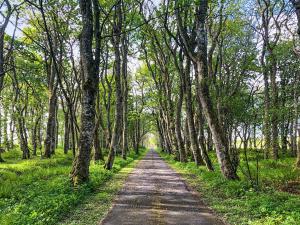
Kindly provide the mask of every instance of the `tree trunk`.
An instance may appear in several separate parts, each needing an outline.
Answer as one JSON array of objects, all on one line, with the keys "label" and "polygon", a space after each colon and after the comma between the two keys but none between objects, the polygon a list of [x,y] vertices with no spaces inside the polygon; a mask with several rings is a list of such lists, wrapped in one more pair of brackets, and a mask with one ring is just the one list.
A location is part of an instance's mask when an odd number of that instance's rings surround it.
[{"label": "tree trunk", "polygon": [[230,159],[229,152],[229,147],[225,135],[224,131],[219,123],[218,118],[214,111],[210,97],[209,90],[209,84],[207,58],[207,43],[206,20],[207,8],[208,4],[207,0],[203,0],[198,8],[196,15],[196,22],[197,44],[198,51],[194,59],[194,63],[195,69],[197,86],[198,86],[197,90],[201,105],[205,116],[209,126],[212,133],[213,140],[216,148],[217,157],[221,168],[222,174],[228,179],[239,179],[236,172],[236,169],[233,165]]},{"label": "tree trunk", "polygon": [[5,150],[9,150],[10,148],[10,146],[8,138],[8,134],[7,130],[8,126],[7,127],[8,119],[8,114],[7,109],[5,106],[4,111],[3,130],[3,143]]},{"label": "tree trunk", "polygon": [[56,105],[55,114],[55,125],[54,129],[55,128],[53,132],[55,133],[55,145],[52,150],[52,153],[50,154],[55,154],[55,151],[57,147],[58,149],[59,133],[59,128],[58,113],[58,104]]},{"label": "tree trunk", "polygon": [[1,11],[1,18],[2,16],[0,27],[0,95],[1,97],[1,92],[3,88],[4,76],[5,76],[4,65],[4,42],[5,30],[9,22],[10,17],[13,11],[12,7],[11,6],[10,1],[6,0],[5,1],[1,3],[1,8],[5,3],[6,7],[5,6],[3,7],[7,9],[6,17]]},{"label": "tree trunk", "polygon": [[185,140],[184,138],[185,143],[185,147],[187,159],[188,158],[191,156],[191,144],[190,139],[191,141],[189,130],[189,126],[187,118],[185,120],[184,134]]},{"label": "tree trunk", "polygon": [[166,146],[163,134],[163,131],[162,131],[160,119],[157,117],[156,118],[156,124],[159,137],[159,141],[160,145],[162,151],[166,151]]},{"label": "tree trunk", "polygon": [[[122,48],[123,52],[122,57],[122,68],[123,88],[123,114],[122,116],[123,120],[122,139],[122,158],[125,159],[126,159],[126,155],[128,151],[128,81],[127,74],[128,76],[127,69],[127,63],[128,47],[126,33],[122,35]],[[125,14],[124,12],[124,16],[125,18]]]},{"label": "tree trunk", "polygon": [[51,65],[51,69],[49,79],[48,89],[49,93],[49,101],[48,116],[46,132],[46,136],[44,144],[44,157],[49,159],[54,151],[56,143],[55,144],[56,138],[56,131],[55,133],[56,127],[56,118],[57,98],[57,84],[55,80],[57,75],[56,74],[55,68],[54,66],[54,62],[52,62]]},{"label": "tree trunk", "polygon": [[135,144],[134,148],[135,150],[135,154],[137,155],[139,154],[139,150],[140,134],[140,122],[139,117],[137,120],[136,118],[135,124],[136,122],[135,129]]},{"label": "tree trunk", "polygon": [[[299,122],[298,113],[297,107],[299,103],[299,92],[297,92],[297,88],[295,88],[294,93],[295,114],[295,121],[298,132],[298,144],[296,144],[297,146],[297,156],[296,167],[300,168],[300,126]],[[297,18],[298,22],[298,28],[297,32],[300,39],[300,0],[292,0],[292,2],[296,11]],[[300,81],[298,73],[295,77],[295,87],[299,87]],[[295,136],[297,137],[297,133]],[[297,138],[296,139],[297,141]]]},{"label": "tree trunk", "polygon": [[4,158],[3,160],[1,153],[2,155],[1,150],[0,148],[0,163],[3,162],[5,162]]},{"label": "tree trunk", "polygon": [[89,177],[89,173],[90,157],[91,151],[93,144],[93,139],[95,123],[95,106],[96,96],[98,85],[98,75],[95,70],[92,47],[93,43],[93,15],[92,4],[91,0],[80,0],[79,3],[82,16],[82,30],[80,40],[80,52],[83,76],[82,93],[82,101],[81,106],[82,110],[81,119],[80,133],[78,150],[78,154],[75,158],[73,162],[73,167],[71,173],[71,178],[73,185],[77,185],[83,182],[88,181]]},{"label": "tree trunk", "polygon": [[70,121],[68,109],[67,110],[64,114],[64,154],[67,154],[70,147],[70,125],[71,121]]},{"label": "tree trunk", "polygon": [[77,138],[75,127],[74,121],[71,120],[70,122],[71,136],[71,146],[73,157],[77,156],[76,155],[77,140],[76,136]]},{"label": "tree trunk", "polygon": [[104,160],[104,159],[101,148],[100,141],[100,131],[99,133],[100,127],[98,127],[100,126],[96,127],[94,137],[94,159],[95,161]]},{"label": "tree trunk", "polygon": [[[1,11],[2,22],[1,20],[0,29],[0,97],[3,87],[5,73],[4,68],[4,42],[5,30],[9,22],[10,17],[12,13],[12,8],[10,2],[11,1],[5,0],[5,1],[1,3],[4,5],[4,2],[6,6],[3,8],[7,8],[7,13],[6,17]],[[4,162],[4,161],[1,156],[1,152],[2,150],[0,148],[0,162]],[[1,139],[1,135],[0,134],[0,139]],[[0,146],[1,144],[1,140],[0,141]],[[1,131],[1,126],[0,129]],[[2,8],[2,5],[1,6]]]},{"label": "tree trunk", "polygon": [[[293,98],[294,104],[294,119],[295,117],[294,124],[294,138],[295,138],[294,142],[296,154],[297,155],[296,166],[298,168],[300,168],[300,131],[299,112],[298,110],[299,106],[299,99],[300,99],[299,95],[299,91],[300,79],[298,76],[298,74],[295,75],[294,92],[294,100]],[[300,5],[300,2],[299,3]]]},{"label": "tree trunk", "polygon": [[196,165],[203,165],[204,163],[202,159],[201,154],[199,147],[199,145],[197,139],[197,135],[194,122],[193,115],[193,108],[192,103],[193,105],[191,89],[190,72],[190,61],[189,58],[186,64],[186,67],[184,76],[185,82],[184,87],[185,85],[185,95],[186,111],[186,115],[188,123],[190,141],[193,155],[194,159]]},{"label": "tree trunk", "polygon": [[297,31],[299,38],[300,36],[300,0],[292,0],[292,2],[296,12],[298,24],[298,28]]},{"label": "tree trunk", "polygon": [[290,130],[291,147],[290,155],[293,157],[297,156],[296,155],[297,149],[297,136],[296,119],[292,118]]},{"label": "tree trunk", "polygon": [[14,141],[15,125],[15,119],[13,107],[12,106],[11,113],[12,111],[11,116],[10,120],[11,120],[9,124],[10,136],[9,146],[11,146],[8,148],[13,149],[14,147]]},{"label": "tree trunk", "polygon": [[271,79],[272,99],[272,111],[271,115],[272,127],[271,125],[272,131],[272,153],[273,159],[277,160],[279,157],[279,148],[278,129],[278,121],[277,110],[279,106],[278,105],[278,93],[276,81],[277,65],[276,59],[275,58],[274,53],[271,52]]},{"label": "tree trunk", "polygon": [[97,121],[95,125],[94,142],[94,159],[95,161],[104,160],[104,158],[102,152],[100,141],[100,126],[102,122],[101,107],[100,98],[100,94],[98,89],[97,91],[97,98],[96,109]]},{"label": "tree trunk", "polygon": [[37,132],[37,143],[38,145],[37,147],[39,150],[42,157],[42,143],[43,139],[42,134],[42,128],[41,121],[38,125]]},{"label": "tree trunk", "polygon": [[[263,68],[264,72],[263,71],[264,85],[264,125],[263,130],[265,146],[264,149],[264,157],[265,159],[269,158],[270,149],[271,145],[271,137],[270,118],[270,103],[269,88],[268,73],[266,68]],[[264,67],[266,66],[263,63]],[[261,57],[264,58],[264,56]]]},{"label": "tree trunk", "polygon": [[185,152],[184,143],[181,132],[181,116],[182,112],[183,94],[183,88],[182,81],[179,88],[179,95],[177,103],[176,116],[175,126],[176,132],[176,136],[178,144],[179,150],[180,163],[181,162],[186,162],[187,160]]},{"label": "tree trunk", "polygon": [[297,150],[297,154],[296,167],[299,168],[300,168],[300,126],[298,123],[298,139]]},{"label": "tree trunk", "polygon": [[36,121],[33,128],[32,135],[32,155],[36,156],[37,154],[37,150],[38,142],[37,144],[38,138],[37,140],[38,136],[37,134],[39,125],[40,124],[41,116],[38,116],[36,119]]},{"label": "tree trunk", "polygon": [[25,123],[24,119],[22,115],[19,115],[18,118],[18,123],[19,141],[20,147],[23,154],[22,155],[22,159],[29,159],[30,157],[30,153],[27,140],[27,136],[26,132]]},{"label": "tree trunk", "polygon": [[208,170],[211,171],[213,171],[214,170],[213,165],[209,157],[207,150],[205,146],[204,129],[204,119],[202,113],[203,110],[202,109],[200,104],[198,104],[198,118],[196,115],[196,119],[198,119],[198,120],[199,128],[199,137],[198,141],[200,148],[202,157]]},{"label": "tree trunk", "polygon": [[114,162],[115,154],[119,151],[120,147],[119,142],[120,135],[121,133],[120,132],[122,128],[122,111],[123,113],[122,104],[122,97],[121,74],[121,68],[120,45],[120,36],[122,28],[122,17],[121,2],[119,2],[116,6],[116,12],[114,22],[114,36],[112,39],[115,51],[115,85],[116,85],[115,89],[116,99],[115,120],[114,129],[112,137],[110,149],[107,161],[105,165],[105,169],[111,170]]}]

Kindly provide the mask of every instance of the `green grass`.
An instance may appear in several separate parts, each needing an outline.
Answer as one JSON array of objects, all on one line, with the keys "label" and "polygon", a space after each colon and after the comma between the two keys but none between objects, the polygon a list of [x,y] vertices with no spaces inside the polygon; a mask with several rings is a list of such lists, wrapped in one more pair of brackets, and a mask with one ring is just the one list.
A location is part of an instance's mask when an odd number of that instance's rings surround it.
[{"label": "green grass", "polygon": [[[281,187],[292,181],[300,181],[300,171],[293,168],[295,158],[284,158],[275,162],[272,160],[263,160],[259,161],[259,191],[255,191],[240,169],[238,173],[241,179],[240,181],[229,181],[224,179],[221,174],[215,158],[212,156],[216,170],[215,172],[209,172],[203,167],[196,167],[193,162],[184,163],[176,162],[172,156],[165,153],[159,153],[177,172],[180,172],[190,185],[200,193],[205,203],[211,207],[218,214],[231,224],[274,225],[280,224],[285,225],[300,225],[300,195],[293,194],[281,191]],[[255,171],[256,165],[255,161],[250,161],[250,167],[253,174]],[[241,165],[245,170],[245,164],[242,160]]]},{"label": "green grass", "polygon": [[[104,202],[109,207],[114,195],[121,184],[115,187],[115,192],[102,192],[101,187],[115,179],[115,175],[123,171],[122,168],[131,167],[135,159],[141,158],[146,151],[144,149],[138,157],[134,153],[130,153],[126,161],[117,156],[113,169],[110,171],[103,170],[103,163],[96,164],[92,162],[90,168],[90,182],[75,189],[70,185],[69,178],[69,174],[72,162],[72,157],[71,153],[67,155],[63,154],[61,149],[58,149],[56,154],[53,158],[41,160],[39,156],[29,160],[20,160],[20,150],[15,150],[4,153],[3,158],[7,161],[0,164],[0,225],[27,224],[58,224],[59,221],[65,220],[72,215],[72,211],[78,207],[78,205],[95,196],[103,196]],[[104,215],[106,207],[102,211],[102,215]]]},{"label": "green grass", "polygon": [[[68,215],[66,217],[60,224],[69,225],[87,225],[85,224],[93,225],[99,224],[99,221],[104,218],[107,213],[112,205],[113,200],[118,192],[122,187],[126,178],[127,178],[129,174],[135,167],[139,160],[137,160],[130,163],[130,164],[123,168],[117,173],[112,176],[109,181],[98,187],[97,191],[96,191],[82,202]],[[142,151],[139,158],[142,158],[146,153],[146,151]]]}]

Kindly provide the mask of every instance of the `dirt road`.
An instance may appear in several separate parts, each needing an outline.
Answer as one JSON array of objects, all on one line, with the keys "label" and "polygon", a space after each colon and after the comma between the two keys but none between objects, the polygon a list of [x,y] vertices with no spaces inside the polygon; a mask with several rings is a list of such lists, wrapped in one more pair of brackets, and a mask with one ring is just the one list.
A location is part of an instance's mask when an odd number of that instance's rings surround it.
[{"label": "dirt road", "polygon": [[188,225],[223,225],[223,223],[214,216],[210,210],[201,203],[201,199],[187,187],[183,180],[174,170],[169,167],[155,151],[151,150],[139,163],[135,169],[128,178],[122,190],[119,194],[111,210],[106,217],[100,224],[105,225],[165,225],[169,224]]}]

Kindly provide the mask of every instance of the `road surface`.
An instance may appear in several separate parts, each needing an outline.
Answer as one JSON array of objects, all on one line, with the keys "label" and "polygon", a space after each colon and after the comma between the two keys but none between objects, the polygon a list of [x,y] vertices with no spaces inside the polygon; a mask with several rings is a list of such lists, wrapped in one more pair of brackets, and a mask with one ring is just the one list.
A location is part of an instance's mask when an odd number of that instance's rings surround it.
[{"label": "road surface", "polygon": [[189,189],[181,177],[163,161],[163,160],[154,150],[150,150],[144,158],[140,161],[135,169],[129,176],[125,183],[123,188],[119,193],[114,203],[112,208],[104,220],[99,223],[103,225],[169,225],[173,224],[184,225],[224,225],[201,201],[198,195]]}]

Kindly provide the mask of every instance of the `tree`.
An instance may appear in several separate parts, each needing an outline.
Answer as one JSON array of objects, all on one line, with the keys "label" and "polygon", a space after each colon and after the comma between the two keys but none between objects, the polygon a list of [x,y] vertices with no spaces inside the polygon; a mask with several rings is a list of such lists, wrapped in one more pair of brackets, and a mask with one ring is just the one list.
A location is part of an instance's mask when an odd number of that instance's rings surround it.
[{"label": "tree", "polygon": [[80,38],[80,54],[81,60],[83,81],[82,88],[82,108],[81,121],[78,154],[74,160],[71,175],[72,184],[77,185],[83,182],[86,182],[89,178],[89,173],[90,155],[93,144],[93,134],[95,126],[95,106],[96,96],[98,85],[98,75],[95,69],[95,63],[93,56],[93,42],[94,32],[97,33],[93,28],[94,23],[93,11],[97,5],[93,4],[91,0],[86,1],[80,0],[79,4],[82,17],[82,30]]},{"label": "tree", "polygon": [[[12,7],[9,1],[7,0],[3,1],[5,2],[7,9],[7,13],[6,15],[0,14],[4,16],[4,21],[1,25],[0,23],[0,97],[3,87],[3,83],[5,74],[4,61],[4,40],[5,30],[9,22],[10,17],[12,13]],[[1,156],[1,154],[3,150],[0,145],[1,150],[0,151],[0,162],[2,162],[4,161]],[[1,4],[0,9],[4,8],[3,4]]]},{"label": "tree", "polygon": [[[296,121],[295,121],[298,133],[298,138],[300,137],[300,131],[299,118],[297,121],[298,112],[297,107],[298,109],[299,99],[299,91],[297,87],[299,87],[300,83],[299,78],[295,83],[295,87],[294,98]],[[298,23],[298,28],[297,32],[300,39],[300,1],[298,0],[291,0],[295,9],[297,17]],[[297,156],[296,167],[300,168],[300,144],[298,141],[297,152]],[[297,138],[297,135],[295,135],[296,136]]]},{"label": "tree", "polygon": [[228,179],[238,179],[236,169],[231,161],[229,154],[229,147],[222,127],[219,122],[218,117],[214,111],[211,99],[209,92],[209,79],[208,75],[207,52],[207,42],[206,21],[207,9],[208,5],[208,1],[204,0],[195,6],[195,38],[196,42],[197,50],[191,48],[188,35],[182,26],[183,22],[180,16],[179,7],[179,3],[177,3],[176,8],[176,17],[181,39],[186,53],[188,57],[190,57],[192,62],[193,62],[196,75],[197,89],[197,93],[205,116],[209,126],[212,133],[213,139],[216,149],[218,159],[223,175]]},{"label": "tree", "polygon": [[119,2],[115,5],[114,20],[112,39],[113,47],[114,45],[115,62],[114,66],[115,86],[116,103],[115,116],[115,121],[112,138],[110,146],[110,149],[107,161],[104,167],[109,170],[112,169],[113,164],[116,152],[118,152],[120,148],[119,140],[122,133],[122,126],[123,106],[121,76],[122,75],[121,66],[121,56],[120,47],[122,27],[122,1],[117,1]]}]

